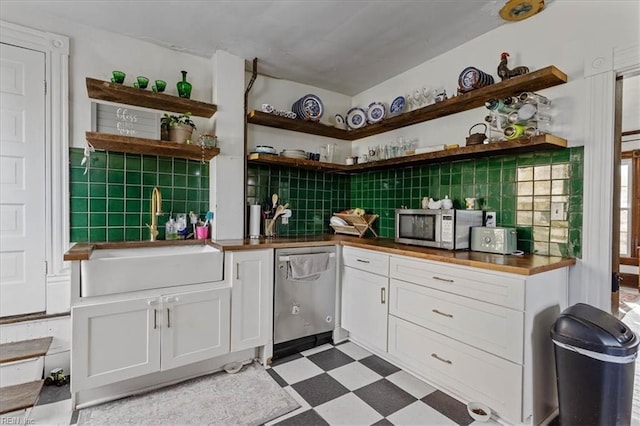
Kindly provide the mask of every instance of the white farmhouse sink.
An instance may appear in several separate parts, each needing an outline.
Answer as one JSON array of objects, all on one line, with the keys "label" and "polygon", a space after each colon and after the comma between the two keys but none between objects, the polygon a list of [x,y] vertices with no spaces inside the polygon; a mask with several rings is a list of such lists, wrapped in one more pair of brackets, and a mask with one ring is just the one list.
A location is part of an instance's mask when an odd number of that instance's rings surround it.
[{"label": "white farmhouse sink", "polygon": [[223,268],[223,253],[216,248],[206,245],[184,245],[135,248],[97,249],[93,251],[89,260],[81,261],[81,297],[87,297],[158,288],[218,281],[222,280]]}]

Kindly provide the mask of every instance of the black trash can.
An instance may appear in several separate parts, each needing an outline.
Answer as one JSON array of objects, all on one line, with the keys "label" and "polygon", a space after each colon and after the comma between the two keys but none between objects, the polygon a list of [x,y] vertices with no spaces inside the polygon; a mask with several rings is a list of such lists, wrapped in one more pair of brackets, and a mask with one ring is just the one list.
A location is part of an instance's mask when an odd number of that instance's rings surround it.
[{"label": "black trash can", "polygon": [[551,331],[551,336],[554,343],[559,406],[559,418],[561,426],[578,425],[630,425],[636,357],[640,338],[622,322],[608,313],[589,305],[580,303],[566,309],[556,320]]}]

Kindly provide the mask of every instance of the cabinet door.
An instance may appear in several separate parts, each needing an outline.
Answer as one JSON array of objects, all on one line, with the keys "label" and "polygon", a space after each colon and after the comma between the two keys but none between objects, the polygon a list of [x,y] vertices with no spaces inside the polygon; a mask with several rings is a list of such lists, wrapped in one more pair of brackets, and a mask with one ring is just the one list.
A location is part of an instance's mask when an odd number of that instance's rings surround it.
[{"label": "cabinet door", "polygon": [[273,269],[274,265],[273,250],[264,250],[229,252],[225,262],[226,276],[230,278],[232,289],[231,346],[231,352],[265,345],[272,339],[273,305]]},{"label": "cabinet door", "polygon": [[391,316],[389,320],[389,354],[408,366],[411,370],[437,384],[454,395],[461,395],[467,399],[482,402],[488,405],[502,417],[518,425],[521,421],[522,395],[522,382],[523,370],[522,366],[459,342],[441,334],[433,332],[410,322]]},{"label": "cabinet door", "polygon": [[230,289],[227,287],[179,294],[162,297],[162,316],[163,320],[162,337],[162,370],[169,369],[215,357],[229,352],[229,329]]},{"label": "cabinet door", "polygon": [[158,371],[160,367],[160,331],[158,298],[143,298],[132,300],[74,307],[72,313],[73,334],[72,339],[72,383],[74,391],[103,385]]},{"label": "cabinet door", "polygon": [[354,340],[384,352],[387,350],[387,312],[388,278],[348,267],[344,267],[342,277],[342,327],[349,331],[350,335]]}]

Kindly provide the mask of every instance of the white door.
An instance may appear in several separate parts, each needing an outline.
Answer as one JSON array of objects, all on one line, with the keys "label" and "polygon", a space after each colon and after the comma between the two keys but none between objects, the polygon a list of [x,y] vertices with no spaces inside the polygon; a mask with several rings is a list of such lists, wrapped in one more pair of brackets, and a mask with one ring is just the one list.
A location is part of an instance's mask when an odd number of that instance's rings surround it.
[{"label": "white door", "polygon": [[388,310],[387,306],[388,282],[388,277],[378,275],[348,267],[344,267],[342,277],[342,327],[349,331],[350,336],[353,340],[375,348],[383,352],[387,352],[387,316]]},{"label": "white door", "polygon": [[162,371],[215,357],[229,352],[230,316],[230,288],[221,288],[166,296],[162,297],[162,354],[161,359]]},{"label": "white door", "polygon": [[266,345],[272,335],[273,272],[273,250],[260,250],[258,251],[246,251],[230,252],[227,258],[232,270],[227,269],[226,273],[230,274],[232,286],[231,350],[234,351]]},{"label": "white door", "polygon": [[45,263],[45,64],[44,53],[0,43],[0,317],[45,311],[46,270]]},{"label": "white door", "polygon": [[72,357],[71,362],[73,371],[71,378],[73,391],[96,387],[159,371],[160,365],[161,314],[159,298],[141,298],[130,300],[75,307],[72,310],[73,333],[72,338]]}]

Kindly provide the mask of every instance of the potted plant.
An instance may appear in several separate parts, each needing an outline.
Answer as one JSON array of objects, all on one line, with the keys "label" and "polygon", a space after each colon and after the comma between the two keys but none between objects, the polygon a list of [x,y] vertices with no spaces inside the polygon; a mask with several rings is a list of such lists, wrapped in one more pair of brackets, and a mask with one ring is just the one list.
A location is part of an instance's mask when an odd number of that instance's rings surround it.
[{"label": "potted plant", "polygon": [[161,120],[161,128],[162,140],[168,140],[173,142],[182,143],[189,142],[193,131],[197,127],[191,118],[191,113],[187,112],[186,113],[177,115],[170,115],[165,113]]}]

